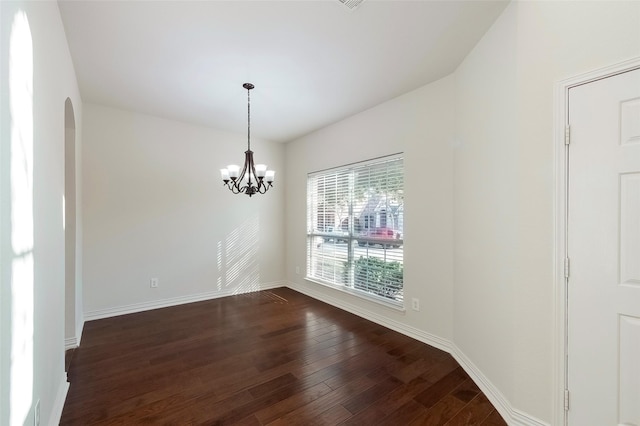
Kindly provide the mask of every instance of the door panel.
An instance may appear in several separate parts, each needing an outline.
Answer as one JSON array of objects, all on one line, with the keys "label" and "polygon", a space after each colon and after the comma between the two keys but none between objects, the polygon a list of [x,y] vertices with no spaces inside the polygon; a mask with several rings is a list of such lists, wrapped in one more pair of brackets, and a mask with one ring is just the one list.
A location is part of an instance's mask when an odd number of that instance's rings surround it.
[{"label": "door panel", "polygon": [[619,350],[620,358],[620,416],[619,423],[628,425],[637,424],[637,420],[640,419],[640,405],[638,398],[640,395],[640,318],[621,315],[620,318],[620,346]]},{"label": "door panel", "polygon": [[640,286],[640,173],[627,173],[621,175],[620,190],[620,211],[621,215],[620,222],[620,268],[621,284]]},{"label": "door panel", "polygon": [[568,291],[568,377],[570,396],[569,424],[577,426],[640,425],[640,69],[572,88],[569,92],[569,119],[571,130],[569,153],[568,255],[571,267]]}]

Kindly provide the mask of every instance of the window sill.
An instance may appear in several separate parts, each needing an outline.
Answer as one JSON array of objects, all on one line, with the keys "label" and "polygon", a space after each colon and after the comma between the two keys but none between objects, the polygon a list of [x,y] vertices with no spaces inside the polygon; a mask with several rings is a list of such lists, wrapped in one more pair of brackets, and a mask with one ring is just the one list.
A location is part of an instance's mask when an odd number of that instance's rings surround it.
[{"label": "window sill", "polygon": [[407,312],[404,306],[404,302],[394,302],[388,301],[383,298],[368,294],[364,292],[353,289],[352,288],[333,284],[309,277],[305,275],[305,280],[308,282],[321,285],[359,298],[400,312]]}]

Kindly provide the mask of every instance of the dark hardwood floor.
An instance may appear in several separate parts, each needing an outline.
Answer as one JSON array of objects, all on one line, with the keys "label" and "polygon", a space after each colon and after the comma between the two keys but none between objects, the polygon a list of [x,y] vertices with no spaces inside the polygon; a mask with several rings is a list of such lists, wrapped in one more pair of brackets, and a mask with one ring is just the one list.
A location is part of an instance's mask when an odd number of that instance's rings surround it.
[{"label": "dark hardwood floor", "polygon": [[81,346],[74,352],[68,374],[70,385],[61,420],[61,425],[127,425],[150,424],[191,425],[479,425],[491,426],[506,424],[484,395],[450,355],[413,339],[286,288],[281,288],[88,322],[85,326]]}]

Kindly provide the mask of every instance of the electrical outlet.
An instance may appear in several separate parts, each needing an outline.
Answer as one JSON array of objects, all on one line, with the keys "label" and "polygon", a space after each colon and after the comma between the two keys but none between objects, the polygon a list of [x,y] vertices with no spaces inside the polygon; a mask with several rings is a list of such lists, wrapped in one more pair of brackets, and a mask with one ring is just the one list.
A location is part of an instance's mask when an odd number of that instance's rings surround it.
[{"label": "electrical outlet", "polygon": [[37,400],[34,409],[34,426],[40,426],[40,400]]},{"label": "electrical outlet", "polygon": [[153,288],[157,288],[158,286],[159,281],[158,278],[151,278],[150,283],[150,287]]},{"label": "electrical outlet", "polygon": [[420,309],[420,302],[418,298],[412,298],[412,309],[416,311],[419,311]]},{"label": "electrical outlet", "polygon": [[298,266],[296,266],[295,270],[297,275],[301,274],[300,273],[300,267]]}]

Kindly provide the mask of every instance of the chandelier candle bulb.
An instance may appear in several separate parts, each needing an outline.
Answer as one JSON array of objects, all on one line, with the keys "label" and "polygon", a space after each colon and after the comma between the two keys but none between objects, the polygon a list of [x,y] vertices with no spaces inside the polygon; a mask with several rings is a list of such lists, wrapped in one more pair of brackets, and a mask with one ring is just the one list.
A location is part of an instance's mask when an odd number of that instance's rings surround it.
[{"label": "chandelier candle bulb", "polygon": [[239,175],[239,166],[235,165],[228,165],[227,168],[230,178],[233,179],[237,178]]},{"label": "chandelier candle bulb", "polygon": [[257,164],[255,167],[256,172],[256,176],[259,178],[264,178],[267,170],[267,166],[263,164]]}]

